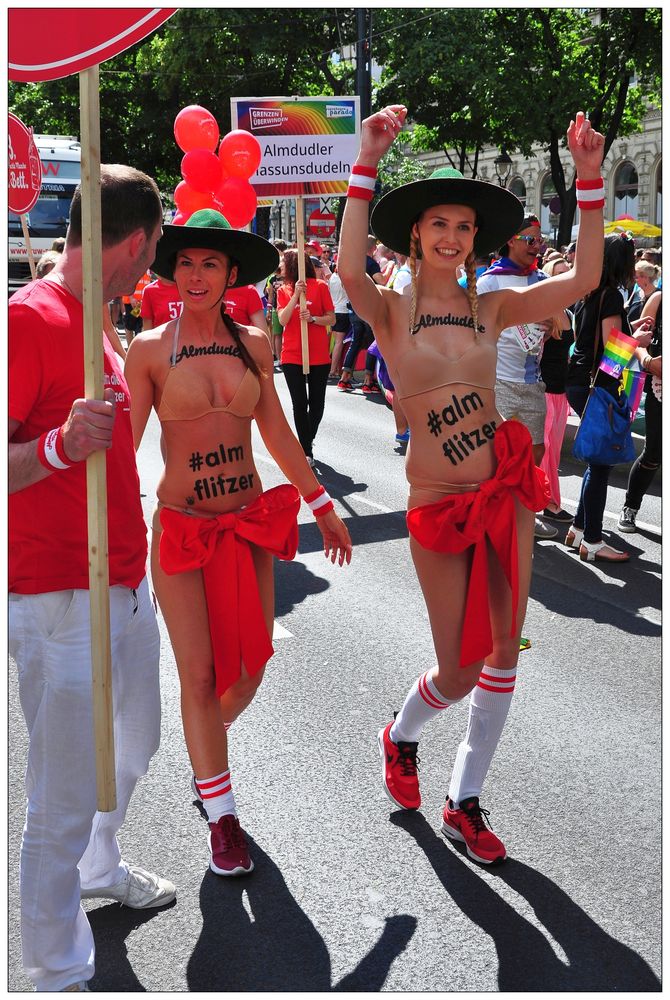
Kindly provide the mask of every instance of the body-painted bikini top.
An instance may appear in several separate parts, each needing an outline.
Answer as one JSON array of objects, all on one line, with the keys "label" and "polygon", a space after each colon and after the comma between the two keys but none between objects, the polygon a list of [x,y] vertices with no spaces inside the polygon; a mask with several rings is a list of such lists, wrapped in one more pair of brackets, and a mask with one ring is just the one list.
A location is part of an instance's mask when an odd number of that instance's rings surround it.
[{"label": "body-painted bikini top", "polygon": [[203,379],[197,370],[184,366],[177,371],[176,360],[180,321],[176,320],[171,365],[163,385],[160,403],[157,412],[160,421],[175,420],[193,420],[214,412],[224,412],[239,417],[247,417],[251,416],[260,398],[260,387],[258,379],[251,370],[247,368],[230,402],[224,406],[214,406],[203,388]]},{"label": "body-painted bikini top", "polygon": [[478,337],[456,360],[450,360],[432,344],[419,334],[411,337],[410,346],[400,356],[395,363],[392,377],[399,399],[421,395],[452,384],[462,384],[493,391],[495,384],[497,351],[495,345]]}]

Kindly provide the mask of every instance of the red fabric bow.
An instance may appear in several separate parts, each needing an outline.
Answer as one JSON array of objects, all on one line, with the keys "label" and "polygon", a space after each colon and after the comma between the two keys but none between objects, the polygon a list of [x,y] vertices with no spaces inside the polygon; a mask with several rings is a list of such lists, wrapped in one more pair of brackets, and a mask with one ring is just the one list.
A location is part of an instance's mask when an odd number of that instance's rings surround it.
[{"label": "red fabric bow", "polygon": [[165,508],[159,512],[163,530],[160,541],[160,565],[168,575],[202,568],[205,590],[218,696],[240,678],[242,661],[250,675],[257,673],[274,653],[264,618],[249,542],[262,547],[280,559],[291,560],[296,554],[298,542],[297,516],[300,506],[300,496],[295,486],[284,484],[265,492],[246,508],[211,518],[196,517]]},{"label": "red fabric bow", "polygon": [[534,465],[531,439],[527,428],[518,421],[510,420],[500,425],[494,438],[494,450],[498,463],[494,477],[480,485],[478,490],[467,493],[450,495],[443,501],[411,509],[407,514],[408,527],[411,534],[423,547],[432,551],[458,553],[474,545],[461,644],[460,667],[465,667],[488,656],[493,647],[488,601],[487,536],[494,548],[512,592],[512,607],[510,637],[515,636],[518,602],[518,552],[514,497],[532,512],[542,510],[549,498],[546,475]]}]

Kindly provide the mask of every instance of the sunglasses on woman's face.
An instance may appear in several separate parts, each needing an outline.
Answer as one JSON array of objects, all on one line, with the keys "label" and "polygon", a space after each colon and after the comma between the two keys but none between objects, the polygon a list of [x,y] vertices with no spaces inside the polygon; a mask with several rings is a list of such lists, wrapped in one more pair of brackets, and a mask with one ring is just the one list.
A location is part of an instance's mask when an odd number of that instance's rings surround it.
[{"label": "sunglasses on woman's face", "polygon": [[513,238],[518,241],[522,241],[526,243],[530,247],[539,247],[542,243],[541,237],[537,238],[532,236],[526,235],[518,235]]}]

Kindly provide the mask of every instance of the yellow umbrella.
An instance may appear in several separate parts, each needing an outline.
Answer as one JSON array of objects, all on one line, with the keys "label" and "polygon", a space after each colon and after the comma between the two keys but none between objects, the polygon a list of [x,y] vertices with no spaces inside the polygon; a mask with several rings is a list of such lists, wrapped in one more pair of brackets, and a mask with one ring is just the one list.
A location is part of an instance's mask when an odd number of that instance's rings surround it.
[{"label": "yellow umbrella", "polygon": [[604,228],[605,234],[609,234],[620,231],[629,232],[634,236],[645,237],[654,237],[661,236],[662,229],[650,223],[632,219],[620,219],[605,224]]}]

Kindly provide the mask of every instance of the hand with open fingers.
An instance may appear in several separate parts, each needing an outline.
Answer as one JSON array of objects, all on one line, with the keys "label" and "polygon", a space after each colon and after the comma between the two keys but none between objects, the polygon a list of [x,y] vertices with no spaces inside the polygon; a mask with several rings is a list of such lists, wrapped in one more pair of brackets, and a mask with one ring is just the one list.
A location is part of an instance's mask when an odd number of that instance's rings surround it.
[{"label": "hand with open fingers", "polygon": [[340,566],[351,561],[352,549],[352,542],[347,527],[335,512],[332,510],[323,516],[316,518],[316,522],[322,534],[324,542],[324,554],[334,564],[337,559]]},{"label": "hand with open fingers", "polygon": [[603,158],[605,138],[602,134],[594,130],[584,113],[580,111],[570,123],[567,132],[568,146],[577,171],[577,175],[580,180],[592,180],[600,177],[601,167]]},{"label": "hand with open fingers", "polygon": [[68,458],[74,462],[83,461],[96,450],[111,448],[115,413],[115,394],[113,389],[109,388],[104,391],[105,400],[87,399],[79,399],[75,400],[63,428],[63,447]]},{"label": "hand with open fingers", "polygon": [[407,113],[406,107],[402,105],[390,105],[368,117],[361,124],[361,143],[359,159],[371,165],[377,163],[388,150],[399,133],[404,123]]}]

